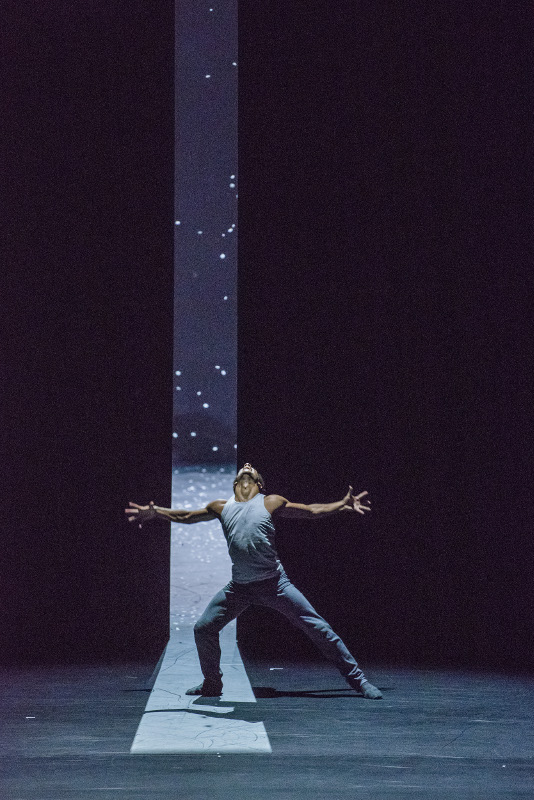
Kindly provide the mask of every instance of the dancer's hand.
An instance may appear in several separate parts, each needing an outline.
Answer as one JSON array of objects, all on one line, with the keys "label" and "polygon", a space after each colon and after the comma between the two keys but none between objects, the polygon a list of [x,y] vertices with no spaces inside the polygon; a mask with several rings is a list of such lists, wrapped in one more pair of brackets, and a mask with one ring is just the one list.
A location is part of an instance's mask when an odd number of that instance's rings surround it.
[{"label": "dancer's hand", "polygon": [[356,511],[361,514],[371,510],[370,505],[364,505],[361,501],[361,499],[369,494],[366,490],[355,496],[353,492],[353,487],[349,485],[349,489],[343,500],[344,504],[344,510]]},{"label": "dancer's hand", "polygon": [[128,522],[136,522],[141,529],[144,523],[155,519],[157,515],[154,509],[154,502],[152,501],[147,505],[139,505],[130,501],[129,504],[130,508],[124,510],[128,518]]}]

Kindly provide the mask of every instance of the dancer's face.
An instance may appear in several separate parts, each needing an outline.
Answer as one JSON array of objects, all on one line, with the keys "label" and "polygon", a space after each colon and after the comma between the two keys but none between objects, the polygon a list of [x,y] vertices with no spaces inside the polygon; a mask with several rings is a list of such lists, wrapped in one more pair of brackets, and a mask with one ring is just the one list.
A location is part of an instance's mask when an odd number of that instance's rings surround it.
[{"label": "dancer's face", "polygon": [[258,477],[258,471],[248,462],[246,462],[242,469],[238,472],[238,480],[242,476],[248,474],[253,477],[256,481]]},{"label": "dancer's face", "polygon": [[237,475],[235,483],[235,491],[236,497],[240,500],[249,500],[259,492],[258,479],[258,471],[247,462]]}]

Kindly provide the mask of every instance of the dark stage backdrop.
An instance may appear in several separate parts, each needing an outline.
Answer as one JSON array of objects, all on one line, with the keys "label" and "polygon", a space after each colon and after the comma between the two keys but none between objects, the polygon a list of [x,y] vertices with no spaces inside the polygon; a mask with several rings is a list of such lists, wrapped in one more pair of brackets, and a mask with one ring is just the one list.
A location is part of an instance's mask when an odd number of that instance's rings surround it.
[{"label": "dark stage backdrop", "polygon": [[[519,670],[532,667],[532,381],[528,356],[531,348],[532,230],[528,127],[527,50],[530,28],[525,12],[510,12],[499,4],[476,4],[476,11],[457,4],[289,3],[252,3],[240,5],[240,221],[239,264],[238,461],[250,460],[265,476],[269,490],[302,502],[340,500],[349,482],[371,493],[373,512],[368,517],[279,524],[279,550],[290,575],[364,663],[446,664]],[[311,653],[300,637],[268,613],[246,613],[239,628],[240,643],[248,652],[272,656]]]},{"label": "dark stage backdrop", "polygon": [[[526,63],[528,22],[487,6],[479,12],[412,5],[408,11],[362,3],[240,3],[240,244],[238,458],[258,464],[271,490],[303,502],[341,498],[348,480],[372,493],[373,516],[280,526],[280,552],[291,575],[366,664],[378,660],[523,668],[529,665],[531,604],[531,377],[526,358],[530,345],[530,187],[527,181]],[[2,401],[2,660],[158,657],[168,634],[168,532],[132,531],[121,522],[127,499],[168,501],[172,426],[173,10],[170,3],[58,2],[6,12],[2,35],[7,48],[2,125],[5,179],[2,338],[5,377]],[[241,627],[241,643],[259,653],[299,652],[295,635],[267,616],[248,616]]]},{"label": "dark stage backdrop", "polygon": [[2,16],[4,68],[2,114],[3,169],[2,346],[4,352],[1,443],[2,495],[1,659],[6,662],[158,658],[168,637],[169,530],[128,528],[122,511],[128,501],[170,501],[172,408],[173,176],[174,2],[53,2],[14,6]]}]

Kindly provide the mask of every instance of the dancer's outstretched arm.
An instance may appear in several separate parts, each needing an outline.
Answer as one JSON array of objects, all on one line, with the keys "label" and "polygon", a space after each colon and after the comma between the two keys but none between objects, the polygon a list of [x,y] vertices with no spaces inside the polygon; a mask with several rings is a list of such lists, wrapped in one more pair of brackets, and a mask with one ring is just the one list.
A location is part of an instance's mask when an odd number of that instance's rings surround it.
[{"label": "dancer's outstretched arm", "polygon": [[265,498],[265,505],[271,514],[275,514],[283,517],[315,519],[340,512],[356,512],[362,514],[371,510],[370,505],[365,505],[360,501],[369,494],[366,490],[354,496],[352,485],[349,489],[345,497],[340,501],[331,503],[303,504],[289,502],[286,498],[278,495],[270,495]]},{"label": "dancer's outstretched arm", "polygon": [[124,510],[129,522],[135,522],[140,527],[147,522],[157,519],[164,519],[168,521],[189,524],[206,521],[219,518],[226,500],[217,500],[209,503],[203,508],[194,510],[180,509],[169,509],[157,506],[152,501],[147,505],[140,505],[129,501],[129,508]]}]

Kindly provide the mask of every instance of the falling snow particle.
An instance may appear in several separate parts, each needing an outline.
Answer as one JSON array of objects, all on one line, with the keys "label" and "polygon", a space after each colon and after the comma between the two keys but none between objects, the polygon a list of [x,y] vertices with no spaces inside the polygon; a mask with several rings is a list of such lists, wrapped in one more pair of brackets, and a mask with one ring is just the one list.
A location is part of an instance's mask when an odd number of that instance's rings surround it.
[{"label": "falling snow particle", "polygon": [[221,259],[225,259],[226,257],[227,256],[223,253],[219,255],[221,256],[220,257]]}]

